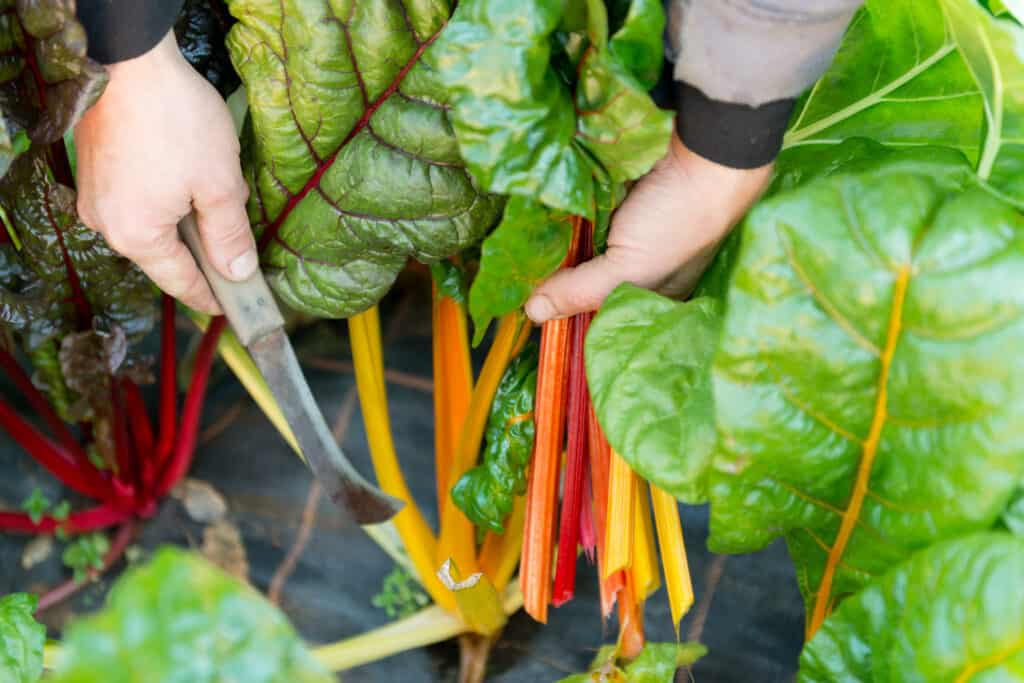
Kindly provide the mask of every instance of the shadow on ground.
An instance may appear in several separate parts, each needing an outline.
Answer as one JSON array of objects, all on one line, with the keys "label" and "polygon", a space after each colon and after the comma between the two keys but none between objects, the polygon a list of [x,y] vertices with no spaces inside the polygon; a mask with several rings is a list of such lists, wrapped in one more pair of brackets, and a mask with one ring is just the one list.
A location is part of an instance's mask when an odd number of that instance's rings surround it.
[{"label": "shadow on ground", "polygon": [[[803,626],[801,601],[784,546],[778,543],[758,554],[731,557],[712,555],[706,549],[707,509],[684,508],[684,529],[697,602],[680,627],[683,638],[702,641],[711,652],[693,668],[692,678],[701,683],[789,682],[794,679]],[[214,377],[204,416],[205,429],[191,475],[212,484],[228,501],[228,518],[241,532],[251,584],[266,592],[296,540],[310,489],[311,477],[225,368],[220,367]],[[387,623],[387,615],[370,604],[393,561],[360,531],[338,525],[328,503],[319,503],[310,537],[281,588],[281,604],[303,636],[315,644],[336,641]],[[392,297],[382,305],[386,337],[385,362],[389,372],[389,399],[396,446],[410,486],[431,522],[436,523],[436,499],[433,481],[430,322],[429,301],[420,288]],[[593,568],[581,569],[576,600],[551,612],[548,626],[540,627],[522,613],[513,617],[493,653],[487,679],[496,683],[545,683],[585,669],[597,648],[614,637],[614,626],[602,629]],[[372,472],[351,372],[344,323],[321,322],[296,334],[296,346],[322,408],[342,437],[345,450],[364,474]],[[362,683],[427,683],[456,681],[458,653],[453,643],[401,654],[342,674],[342,679]],[[37,486],[55,501],[66,494],[6,437],[0,434],[0,509],[15,507]],[[0,594],[19,590],[42,591],[67,578],[57,553],[28,572],[20,566],[26,538],[0,536]],[[203,546],[204,526],[191,521],[178,500],[167,500],[141,533],[137,545],[145,551],[166,543],[195,548]],[[43,616],[55,635],[70,616],[98,608],[110,583],[110,575]],[[652,640],[675,639],[663,590],[650,599],[646,613],[647,633]]]}]

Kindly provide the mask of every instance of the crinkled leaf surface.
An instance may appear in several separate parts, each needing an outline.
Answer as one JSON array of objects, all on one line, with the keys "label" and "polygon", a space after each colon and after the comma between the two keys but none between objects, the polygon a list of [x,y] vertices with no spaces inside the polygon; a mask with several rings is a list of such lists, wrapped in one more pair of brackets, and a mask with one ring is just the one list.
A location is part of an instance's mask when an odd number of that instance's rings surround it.
[{"label": "crinkled leaf surface", "polygon": [[41,678],[43,667],[43,653],[46,632],[44,627],[33,618],[38,598],[31,595],[18,593],[0,597],[0,683],[35,683]]},{"label": "crinkled leaf surface", "polygon": [[97,615],[75,622],[67,633],[53,680],[57,683],[133,683],[137,681],[176,681],[194,683],[241,681],[248,683],[329,683],[334,680],[308,652],[283,614],[256,592],[195,555],[165,547],[146,566],[130,570],[116,584],[104,609]]},{"label": "crinkled leaf surface", "polygon": [[683,304],[628,284],[620,286],[609,296],[591,325],[586,342],[587,377],[595,411],[611,445],[640,475],[689,504],[705,502],[707,495],[706,477],[716,440],[710,374],[711,362],[718,340],[721,306],[717,300],[704,296]]},{"label": "crinkled leaf surface", "polygon": [[0,63],[0,104],[6,121],[9,137],[25,131],[34,144],[47,144],[59,141],[101,94],[107,79],[106,70],[86,57],[86,34],[76,18],[74,3],[36,0],[0,0],[0,51],[4,56]]},{"label": "crinkled leaf surface", "polygon": [[120,327],[131,340],[151,329],[156,313],[154,290],[145,275],[128,261],[112,251],[100,235],[86,228],[77,218],[74,192],[54,179],[43,155],[32,153],[20,157],[0,183],[0,202],[21,246],[19,251],[12,245],[3,245],[0,298],[2,321],[23,331],[30,349],[62,333],[89,329],[94,325],[104,329]]},{"label": "crinkled leaf surface", "polygon": [[350,0],[230,0],[230,11],[239,20],[227,37],[232,59],[247,89],[251,122],[245,166],[251,182],[250,218],[261,239],[263,264],[275,291],[290,305],[318,316],[341,317],[366,309],[384,294],[409,256],[428,262],[446,257],[479,240],[497,217],[501,201],[478,191],[463,165],[448,118],[447,93],[425,59],[451,12],[446,2],[373,2]]},{"label": "crinkled leaf surface", "polygon": [[470,291],[469,310],[474,322],[475,335],[474,344],[481,340],[491,320],[522,306],[537,285],[558,269],[567,254],[572,237],[572,229],[568,215],[552,211],[538,202],[523,197],[513,196],[507,203],[501,223],[482,243],[480,269]]},{"label": "crinkled leaf surface", "polygon": [[985,533],[942,543],[921,552],[877,580],[841,606],[806,647],[801,657],[800,683],[967,683],[1024,681],[1024,601],[1019,599],[1024,579],[1024,540],[1004,533]]},{"label": "crinkled leaf surface", "polygon": [[526,475],[534,441],[535,423],[533,414],[537,375],[538,347],[531,342],[509,365],[500,382],[493,401],[485,433],[486,442],[481,463],[464,474],[452,489],[451,494],[457,506],[476,525],[498,533],[504,533],[504,520],[511,513],[515,497],[523,495],[526,490]]},{"label": "crinkled leaf surface", "polygon": [[[666,151],[671,128],[671,114],[657,109],[644,87],[656,64],[660,69],[661,50],[650,36],[660,36],[665,19],[659,1],[635,0],[622,26],[605,45],[588,43],[584,34],[560,31],[568,11],[580,3],[554,3],[543,0],[466,0],[460,3],[433,56],[439,72],[452,92],[452,121],[462,154],[476,178],[487,190],[533,198],[547,206],[592,218],[596,217],[596,182],[622,182],[645,174]],[[597,32],[592,25],[587,35],[593,40]]]},{"label": "crinkled leaf surface", "polygon": [[223,97],[228,97],[238,86],[240,81],[233,67],[225,43],[227,33],[234,21],[230,15],[224,0],[186,0],[175,27],[175,32],[179,49],[192,66],[217,88]]},{"label": "crinkled leaf surface", "polygon": [[982,99],[977,85],[957,52],[953,37],[945,22],[939,0],[867,0],[866,6],[854,18],[832,66],[799,105],[785,139],[786,147],[802,144],[835,144],[851,137],[861,136],[897,146],[935,144],[952,147],[961,151],[973,161],[979,156]]},{"label": "crinkled leaf surface", "polygon": [[744,552],[762,548],[781,533],[787,539],[810,615],[811,632],[838,601],[912,552],[951,535],[990,527],[1005,508],[1024,472],[1024,403],[1021,399],[1024,365],[1006,361],[1005,351],[1024,342],[1024,217],[975,183],[959,186],[956,173],[916,173],[903,164],[884,164],[873,170],[821,179],[760,204],[746,222],[713,371],[718,447],[709,481],[712,506],[710,547],[715,551]]},{"label": "crinkled leaf surface", "polygon": [[1018,201],[1024,199],[1024,28],[1009,18],[995,18],[972,0],[940,0],[957,45],[984,98],[985,134],[978,165],[979,176]]}]

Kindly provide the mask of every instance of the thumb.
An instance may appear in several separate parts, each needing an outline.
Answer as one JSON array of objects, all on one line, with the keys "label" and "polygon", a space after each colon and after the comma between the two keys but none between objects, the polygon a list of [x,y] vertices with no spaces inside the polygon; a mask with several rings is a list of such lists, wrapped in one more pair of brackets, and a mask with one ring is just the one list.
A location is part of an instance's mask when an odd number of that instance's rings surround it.
[{"label": "thumb", "polygon": [[205,249],[213,265],[224,277],[234,281],[245,280],[258,269],[258,254],[245,207],[247,189],[226,194],[222,193],[215,196],[197,195],[193,198],[199,231]]},{"label": "thumb", "polygon": [[622,267],[610,257],[610,251],[574,268],[562,270],[556,273],[536,289],[524,308],[530,319],[539,324],[551,319],[564,318],[583,312],[596,310],[615,287],[627,279]]}]

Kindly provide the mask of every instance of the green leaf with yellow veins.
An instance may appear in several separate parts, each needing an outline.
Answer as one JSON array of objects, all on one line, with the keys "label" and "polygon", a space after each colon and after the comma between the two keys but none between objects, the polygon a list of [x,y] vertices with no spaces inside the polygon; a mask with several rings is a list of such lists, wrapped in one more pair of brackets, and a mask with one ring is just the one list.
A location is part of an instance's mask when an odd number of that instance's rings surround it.
[{"label": "green leaf with yellow veins", "polygon": [[875,167],[810,182],[760,204],[746,220],[712,373],[718,443],[710,474],[711,549],[718,552],[747,552],[764,547],[780,534],[786,538],[809,613],[809,632],[813,632],[841,600],[917,550],[950,536],[993,526],[1024,476],[1024,403],[1017,388],[1024,382],[1024,365],[1005,362],[1005,349],[1024,345],[1024,217],[967,176],[889,159]]},{"label": "green leaf with yellow veins", "polygon": [[409,257],[432,263],[477,242],[497,218],[501,201],[478,190],[462,163],[448,118],[447,94],[426,59],[451,13],[447,2],[356,2],[352,0],[230,0],[229,9],[238,20],[228,36],[229,53],[247,89],[251,127],[243,136],[246,173],[251,182],[250,217],[262,248],[262,261],[272,287],[289,305],[317,316],[344,317],[368,308],[385,293]]},{"label": "green leaf with yellow veins", "polygon": [[1024,539],[1004,533],[984,533],[943,542],[918,553],[842,604],[807,644],[801,657],[799,683],[973,683],[991,682],[1008,683],[1024,681],[1024,601],[1018,599],[1020,586],[1024,583]]}]

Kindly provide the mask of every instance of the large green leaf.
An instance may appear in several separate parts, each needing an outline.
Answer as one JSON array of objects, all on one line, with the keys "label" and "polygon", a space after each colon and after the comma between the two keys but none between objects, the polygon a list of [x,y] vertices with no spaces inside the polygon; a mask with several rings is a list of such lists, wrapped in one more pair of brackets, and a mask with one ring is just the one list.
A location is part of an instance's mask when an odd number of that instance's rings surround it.
[{"label": "large green leaf", "polygon": [[481,463],[464,474],[452,489],[451,494],[456,504],[476,525],[498,533],[504,533],[504,520],[511,513],[515,498],[526,493],[526,476],[534,441],[535,423],[533,415],[537,373],[538,350],[536,345],[531,343],[512,361],[502,377],[493,401],[485,433],[486,442]]},{"label": "large green leaf", "polygon": [[710,547],[715,551],[742,552],[762,548],[780,534],[786,536],[813,627],[843,598],[910,553],[948,536],[990,527],[1004,509],[1024,471],[1024,365],[1007,361],[1006,351],[1024,342],[1024,216],[960,174],[892,162],[812,182],[761,204],[747,219],[713,374],[718,443],[709,489],[712,506]]},{"label": "large green leaf", "polygon": [[720,303],[714,298],[702,297],[682,304],[631,285],[621,285],[609,296],[589,329],[586,344],[587,375],[595,412],[612,446],[639,474],[689,504],[707,500],[707,471],[714,451],[715,433],[710,371],[711,361],[717,343],[720,323]]},{"label": "large green leaf", "polygon": [[0,683],[35,683],[41,678],[43,667],[43,652],[46,632],[44,627],[36,622],[33,617],[36,608],[37,597],[25,594],[11,594],[0,598]]},{"label": "large green leaf", "polygon": [[140,681],[203,683],[242,681],[249,683],[329,683],[334,680],[305,648],[282,613],[260,595],[199,557],[170,548],[160,550],[148,565],[130,570],[114,587],[102,612],[74,623],[68,631],[53,680],[57,683],[134,683]]},{"label": "large green leaf", "polygon": [[1024,28],[1009,18],[994,18],[973,0],[940,0],[958,47],[983,95],[986,127],[978,168],[979,176],[1018,201],[1024,200]]},{"label": "large green leaf", "polygon": [[[596,213],[596,183],[626,181],[646,173],[666,151],[671,128],[671,115],[657,108],[644,89],[660,60],[660,50],[651,49],[665,22],[660,2],[635,0],[623,24],[605,45],[607,16],[590,16],[587,34],[561,31],[569,11],[583,4],[532,0],[463,0],[458,7],[433,56],[444,81],[452,91],[452,120],[462,155],[475,176],[487,190],[529,197],[550,207],[593,218]],[[603,9],[602,3],[589,3],[590,10]]]},{"label": "large green leaf", "polygon": [[501,203],[495,198],[478,192],[461,161],[448,118],[447,94],[424,59],[449,17],[447,2],[370,2],[311,0],[230,0],[230,11],[239,20],[227,37],[232,59],[247,88],[251,125],[246,138],[246,170],[252,185],[250,217],[264,247],[262,261],[275,291],[292,306],[314,314],[335,317],[351,315],[371,305],[383,295],[410,256],[428,262],[443,258],[479,240],[494,222]]},{"label": "large green leaf", "polygon": [[1024,540],[1002,533],[985,533],[941,543],[920,553],[876,581],[842,605],[807,646],[801,656],[800,683],[984,683],[1024,681],[1024,601],[1020,600],[1020,588],[1024,583]]},{"label": "large green leaf", "polygon": [[861,136],[897,146],[928,144],[948,146],[960,150],[974,162],[979,154],[982,101],[977,85],[956,50],[956,46],[943,18],[939,0],[868,0],[864,9],[857,14],[831,67],[799,105],[785,138],[786,147],[807,144],[835,144],[851,137]]},{"label": "large green leaf", "polygon": [[480,269],[470,292],[469,310],[473,319],[475,331],[474,343],[479,343],[492,319],[514,310],[524,304],[536,286],[555,271],[564,260],[572,238],[572,229],[567,215],[552,211],[539,203],[522,197],[513,197],[507,202],[503,218],[497,229],[484,240],[481,251]]}]

